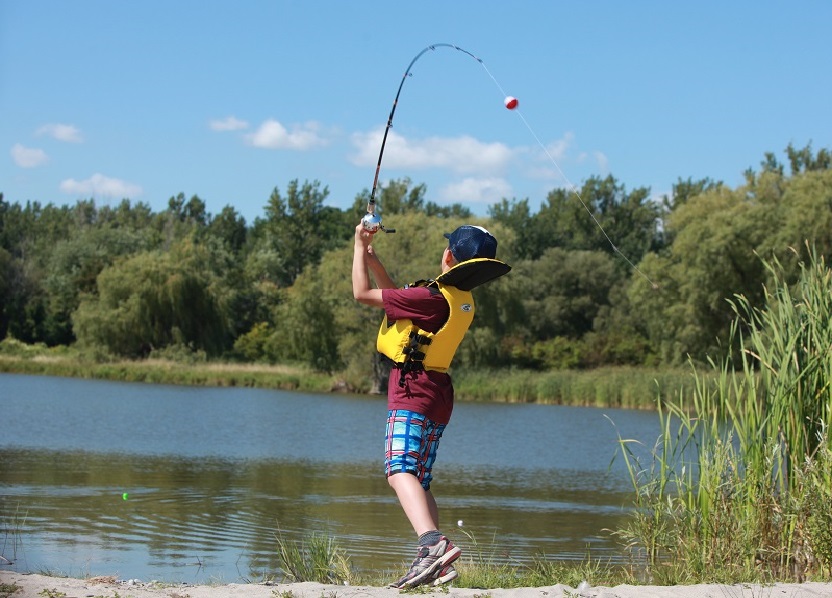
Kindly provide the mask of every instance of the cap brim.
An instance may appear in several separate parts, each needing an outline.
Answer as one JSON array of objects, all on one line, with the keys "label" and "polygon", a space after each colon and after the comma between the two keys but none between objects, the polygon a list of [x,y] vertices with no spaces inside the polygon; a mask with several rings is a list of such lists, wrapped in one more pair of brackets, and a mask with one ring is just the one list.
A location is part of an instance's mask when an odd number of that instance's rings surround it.
[{"label": "cap brim", "polygon": [[444,237],[448,239],[450,239],[450,238],[452,234],[453,233],[444,233]]}]

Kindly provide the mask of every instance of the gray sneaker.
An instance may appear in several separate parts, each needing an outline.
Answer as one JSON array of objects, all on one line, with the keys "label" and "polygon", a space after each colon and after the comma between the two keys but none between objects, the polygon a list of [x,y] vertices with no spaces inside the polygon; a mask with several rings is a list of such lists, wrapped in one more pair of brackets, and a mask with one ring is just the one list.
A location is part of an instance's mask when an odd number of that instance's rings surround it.
[{"label": "gray sneaker", "polygon": [[[397,588],[411,588],[428,582],[432,582],[442,577],[442,572],[445,566],[456,560],[461,555],[461,549],[452,544],[448,537],[442,536],[436,544],[428,546],[419,546],[417,555],[408,572],[390,586]],[[445,572],[446,582],[458,576],[454,569],[452,577],[449,571]],[[446,583],[440,580],[439,584]]]}]

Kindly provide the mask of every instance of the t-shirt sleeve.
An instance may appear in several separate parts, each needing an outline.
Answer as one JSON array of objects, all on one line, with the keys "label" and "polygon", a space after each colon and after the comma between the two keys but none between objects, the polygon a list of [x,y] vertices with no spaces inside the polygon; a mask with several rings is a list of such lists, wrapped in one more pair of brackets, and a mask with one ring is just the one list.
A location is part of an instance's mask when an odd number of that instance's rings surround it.
[{"label": "t-shirt sleeve", "polygon": [[449,306],[442,294],[437,290],[425,287],[410,287],[403,289],[383,289],[382,294],[385,312],[389,321],[408,319],[424,330],[431,332],[437,332],[447,320],[449,315]]}]

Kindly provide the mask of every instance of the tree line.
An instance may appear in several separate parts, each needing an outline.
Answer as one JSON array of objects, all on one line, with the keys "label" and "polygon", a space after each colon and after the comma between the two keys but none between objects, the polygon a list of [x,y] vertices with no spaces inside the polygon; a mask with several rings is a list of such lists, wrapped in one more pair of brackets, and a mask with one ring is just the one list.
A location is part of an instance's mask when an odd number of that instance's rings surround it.
[{"label": "tree line", "polygon": [[[438,275],[438,259],[447,242],[443,234],[466,222],[487,226],[499,240],[498,257],[514,267],[510,274],[475,291],[478,315],[458,354],[458,362],[482,368],[512,367],[541,370],[619,365],[676,365],[689,359],[704,360],[725,350],[733,313],[728,301],[738,295],[761,303],[768,274],[762,260],[775,258],[797,279],[800,263],[811,249],[827,260],[832,254],[832,159],[829,151],[787,146],[784,163],[768,152],[737,189],[710,179],[679,179],[670,194],[656,201],[646,186],[629,190],[612,176],[590,178],[578,189],[553,189],[536,208],[527,199],[502,199],[489,207],[487,217],[475,217],[462,205],[440,206],[429,200],[426,187],[406,179],[391,181],[379,189],[378,202],[387,223],[399,232],[377,237],[374,246],[395,280],[401,284]],[[358,388],[371,373],[379,314],[352,301],[350,274],[353,230],[366,208],[369,190],[361,191],[347,210],[325,205],[330,191],[318,181],[291,181],[283,191],[275,187],[260,216],[249,225],[231,204],[214,216],[199,197],[171,196],[166,210],[155,212],[146,204],[125,199],[111,206],[84,199],[72,205],[8,203],[0,193],[0,337],[51,346],[72,345],[99,358],[195,355],[205,358],[274,363],[303,363],[321,371],[340,371]]]}]

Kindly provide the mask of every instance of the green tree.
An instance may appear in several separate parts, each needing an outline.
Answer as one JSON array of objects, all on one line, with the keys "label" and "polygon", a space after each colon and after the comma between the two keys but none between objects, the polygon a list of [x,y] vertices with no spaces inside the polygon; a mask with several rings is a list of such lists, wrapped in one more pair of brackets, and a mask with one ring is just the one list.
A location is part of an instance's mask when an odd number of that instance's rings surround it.
[{"label": "green tree", "polygon": [[25,206],[6,204],[3,200],[0,204],[0,244],[11,256],[10,276],[7,282],[7,302],[3,308],[8,324],[8,333],[25,342],[43,342],[52,345],[60,341],[52,335],[55,329],[48,320],[50,316],[49,298],[44,288],[44,280],[47,274],[49,257],[55,245],[69,237],[75,226],[73,211],[69,206],[56,207],[51,205],[44,206],[38,202],[28,202]]},{"label": "green tree", "polygon": [[180,345],[218,356],[229,342],[230,319],[222,284],[210,267],[211,258],[205,248],[185,240],[168,252],[156,251],[140,253],[105,268],[98,277],[98,295],[84,295],[73,317],[79,342],[87,346],[104,348],[113,354],[129,357],[146,357],[151,351],[174,345]]},{"label": "green tree", "polygon": [[824,148],[813,154],[810,143],[800,149],[795,149],[791,143],[786,147],[786,153],[789,160],[792,175],[800,174],[806,172],[826,170],[832,169],[832,152]]},{"label": "green tree", "polygon": [[662,206],[650,200],[648,188],[638,188],[629,192],[611,176],[604,178],[593,177],[586,181],[580,190],[556,189],[550,192],[536,214],[531,214],[528,200],[504,200],[490,207],[489,213],[494,220],[508,226],[514,232],[518,256],[525,259],[539,259],[548,248],[557,247],[573,250],[602,251],[608,253],[619,252],[636,264],[647,252],[658,250],[661,239],[658,229]]},{"label": "green tree", "polygon": [[274,331],[271,335],[270,343],[273,348],[272,353],[277,361],[300,361],[320,371],[331,372],[342,365],[338,349],[338,340],[341,332],[332,325],[334,318],[334,301],[317,274],[315,265],[304,271],[296,280],[294,285],[287,290],[285,300],[277,306]]},{"label": "green tree", "polygon": [[225,206],[220,214],[210,220],[207,226],[206,235],[218,239],[233,255],[238,255],[242,252],[246,245],[247,237],[248,232],[245,219],[231,206]]},{"label": "green tree", "polygon": [[[375,212],[383,217],[394,216],[383,223],[386,227],[396,229],[396,220],[395,216],[418,212],[434,218],[455,219],[459,218],[470,219],[472,215],[470,210],[459,203],[442,206],[432,201],[426,201],[427,187],[423,184],[412,186],[411,180],[406,177],[401,179],[392,180],[385,184],[380,185],[377,191]],[[356,196],[352,206],[345,215],[348,222],[356,223],[365,215],[370,195],[370,190],[366,189]]]},{"label": "green tree", "polygon": [[379,212],[385,214],[405,214],[415,212],[424,212],[426,189],[425,183],[413,186],[409,177],[399,180],[392,180],[385,185],[380,186],[377,200]]},{"label": "green tree", "polygon": [[283,286],[290,286],[307,265],[318,263],[325,251],[338,246],[351,236],[352,228],[347,225],[342,211],[336,208],[325,206],[324,202],[328,195],[328,187],[321,189],[318,181],[301,185],[294,179],[288,186],[285,198],[275,187],[265,208],[265,219],[256,219],[253,233],[255,238],[255,251],[271,253],[275,258],[271,264],[278,270],[271,274]]},{"label": "green tree", "polygon": [[676,363],[681,362],[689,355],[699,359],[717,352],[719,339],[726,338],[732,319],[732,313],[727,301],[735,293],[742,293],[749,297],[760,299],[764,277],[762,265],[755,252],[765,237],[774,231],[773,214],[762,204],[747,199],[745,192],[719,188],[703,194],[679,207],[669,218],[670,230],[675,239],[668,256],[649,261],[642,270],[661,286],[661,292],[654,294],[646,281],[634,280],[632,303],[644,309],[645,326],[652,334],[651,341],[665,359]]},{"label": "green tree", "polygon": [[543,340],[558,336],[579,338],[593,329],[593,323],[602,306],[608,305],[608,293],[618,279],[612,257],[605,253],[597,251],[570,251],[560,248],[552,248],[547,250],[540,259],[533,262],[525,261],[517,265],[515,274],[520,282],[518,288],[522,300],[529,332],[534,340]]},{"label": "green tree", "polygon": [[[754,306],[761,304],[768,279],[762,260],[776,258],[784,265],[786,275],[796,279],[799,274],[798,263],[808,240],[827,258],[832,247],[832,205],[829,200],[832,189],[832,169],[813,168],[788,176],[772,154],[767,154],[759,173],[747,172],[745,185],[733,190],[721,185],[715,185],[677,206],[666,221],[672,244],[662,255],[649,255],[639,266],[660,288],[654,289],[644,280],[634,279],[628,295],[640,326],[665,361],[680,362],[690,356],[698,359],[721,354],[720,346],[728,337],[733,314],[728,300],[741,294]],[[800,161],[822,164],[824,159],[815,161],[803,156]]]},{"label": "green tree", "polygon": [[9,308],[12,298],[12,286],[11,282],[15,276],[14,269],[14,263],[11,254],[4,248],[0,246],[0,340],[6,337],[9,324]]},{"label": "green tree", "polygon": [[499,203],[491,205],[488,211],[491,218],[509,229],[513,232],[515,240],[515,254],[518,259],[537,259],[553,240],[540,238],[544,234],[544,227],[534,224],[534,217],[531,212],[528,199],[519,200],[515,199],[510,200],[503,198]]},{"label": "green tree", "polygon": [[661,208],[661,218],[659,234],[661,238],[658,251],[671,245],[674,239],[667,221],[670,214],[679,207],[683,205],[692,199],[706,192],[719,187],[723,184],[721,181],[713,181],[708,178],[694,180],[690,177],[686,180],[678,179],[676,183],[672,186],[672,191],[669,197],[667,194],[662,197]]}]

